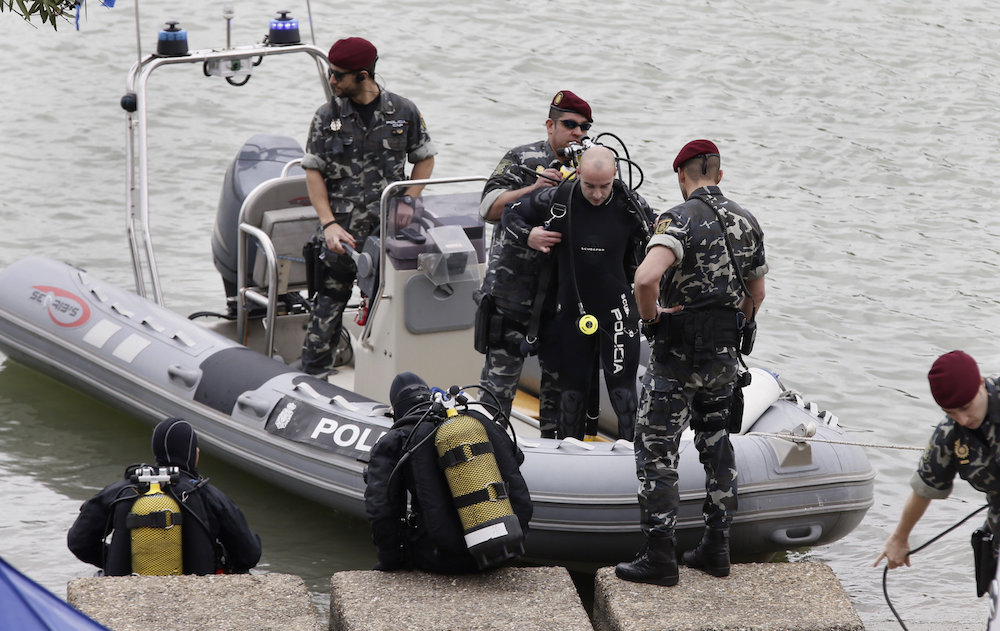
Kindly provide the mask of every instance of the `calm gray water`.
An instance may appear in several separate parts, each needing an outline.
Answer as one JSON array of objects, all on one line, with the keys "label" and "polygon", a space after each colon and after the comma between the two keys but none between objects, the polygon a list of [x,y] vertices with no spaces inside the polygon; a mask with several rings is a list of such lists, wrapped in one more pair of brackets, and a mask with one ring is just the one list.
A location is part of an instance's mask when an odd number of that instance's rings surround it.
[{"label": "calm gray water", "polygon": [[[781,374],[786,385],[839,416],[857,441],[920,446],[939,417],[926,385],[926,370],[939,353],[961,347],[977,357],[986,373],[1000,373],[998,248],[1000,231],[990,219],[999,141],[996,35],[1000,10],[981,0],[922,3],[710,0],[702,2],[559,3],[535,1],[313,3],[318,44],[325,48],[339,36],[362,35],[377,43],[381,81],[417,102],[440,149],[435,175],[487,174],[507,147],[540,138],[548,100],[557,89],[571,89],[591,102],[600,130],[622,136],[647,178],[640,191],[657,208],[680,201],[670,162],[681,144],[697,136],[715,139],[724,155],[724,190],[755,212],[764,228],[771,268],[754,361]],[[120,1],[114,10],[91,2],[81,30],[35,28],[0,14],[6,54],[0,72],[0,182],[0,265],[39,252],[83,266],[96,276],[129,288],[133,283],[124,231],[124,116],[118,105],[135,52],[134,3]],[[292,61],[268,60],[243,89],[203,77],[196,68],[159,71],[150,88],[153,226],[168,305],[182,312],[222,306],[221,284],[211,264],[209,240],[223,172],[242,142],[261,130],[303,138],[321,93]],[[92,571],[69,555],[63,539],[80,503],[131,463],[148,458],[148,427],[8,361],[0,367],[0,555],[60,595],[67,581]],[[371,567],[374,559],[365,524],[282,493],[207,456],[201,469],[240,502],[265,541],[262,569],[303,575],[320,605],[333,571]],[[831,564],[869,628],[891,628],[891,614],[881,595],[881,570],[871,567],[905,500],[916,451],[869,449],[877,473],[875,505],[857,531],[837,543],[788,555]],[[975,599],[968,539],[973,521],[914,558],[912,568],[890,574],[890,592],[904,619],[978,629],[986,617],[986,602]],[[180,20],[194,49],[223,46],[226,36],[220,0],[141,4],[143,42],[148,48],[165,20]],[[259,41],[276,9],[291,9],[308,35],[304,2],[236,1],[232,41],[237,45]],[[916,546],[981,505],[981,498],[960,484],[953,499],[935,502],[910,541]]]}]

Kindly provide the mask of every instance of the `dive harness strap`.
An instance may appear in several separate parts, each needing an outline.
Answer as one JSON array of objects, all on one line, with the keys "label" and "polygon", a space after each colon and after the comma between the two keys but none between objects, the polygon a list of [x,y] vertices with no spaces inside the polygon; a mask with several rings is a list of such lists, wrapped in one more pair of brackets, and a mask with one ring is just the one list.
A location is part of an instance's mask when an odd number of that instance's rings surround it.
[{"label": "dive harness strap", "polygon": [[[554,267],[554,262],[552,256],[545,256],[543,260],[535,295],[532,305],[532,309],[525,337],[526,342],[530,348],[537,349],[537,338],[541,323],[543,306]],[[568,213],[571,196],[575,186],[575,180],[567,180],[559,185],[550,208],[550,218],[543,224],[548,230],[565,218],[568,223]]]},{"label": "dive harness strap", "polygon": [[457,446],[443,453],[439,458],[439,463],[442,469],[471,461],[474,457],[488,453],[494,453],[491,442],[488,441],[480,443],[466,443]]},{"label": "dive harness strap", "polygon": [[459,509],[474,505],[483,502],[504,500],[509,498],[507,487],[507,483],[502,481],[488,483],[484,488],[454,498],[454,505]]},{"label": "dive harness strap", "polygon": [[[742,274],[737,264],[734,248],[731,243],[726,225],[720,209],[715,197],[706,187],[704,194],[697,194],[695,195],[709,206],[715,215],[720,224],[724,240],[731,262],[735,274],[746,296],[750,298],[753,305],[750,318],[744,321],[740,327],[741,331],[745,326],[749,328],[751,334],[756,327],[755,318],[757,306],[746,284]],[[749,354],[749,349],[745,351],[741,348],[740,362],[743,363],[742,354]],[[749,345],[752,349],[752,338]]]},{"label": "dive harness strap", "polygon": [[183,513],[175,513],[168,510],[164,510],[141,515],[129,513],[126,518],[126,527],[130,530],[141,528],[153,528],[166,529],[183,523]]}]

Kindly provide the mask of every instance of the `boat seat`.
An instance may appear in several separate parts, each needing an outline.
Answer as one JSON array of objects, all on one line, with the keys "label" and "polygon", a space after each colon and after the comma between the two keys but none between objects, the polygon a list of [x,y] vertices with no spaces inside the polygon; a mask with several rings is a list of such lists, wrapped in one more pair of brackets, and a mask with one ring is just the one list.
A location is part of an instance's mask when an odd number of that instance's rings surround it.
[{"label": "boat seat", "polygon": [[[305,287],[306,283],[306,269],[302,252],[303,246],[316,231],[318,219],[314,210],[311,206],[269,210],[263,213],[260,229],[271,239],[277,258],[278,283],[277,288],[279,294]],[[268,281],[266,256],[258,247],[253,266],[253,281],[258,287],[267,288]]]},{"label": "boat seat", "polygon": [[265,354],[269,357],[273,356],[277,306],[280,296],[306,289],[306,269],[302,251],[306,241],[318,230],[318,219],[309,201],[305,174],[275,178],[262,182],[247,195],[240,208],[238,244],[237,337],[241,340],[247,339],[249,320],[249,302],[266,309],[263,324],[265,332]]},{"label": "boat seat", "polygon": [[[302,250],[303,246],[316,231],[318,219],[309,201],[305,175],[269,179],[256,187],[247,197],[242,206],[240,223],[260,229],[270,240],[275,250],[278,282],[276,288],[279,294],[305,288],[306,274]],[[267,289],[269,283],[267,269],[267,256],[260,247],[248,248],[248,255],[252,257],[247,263],[252,266],[252,281],[258,288]]]}]

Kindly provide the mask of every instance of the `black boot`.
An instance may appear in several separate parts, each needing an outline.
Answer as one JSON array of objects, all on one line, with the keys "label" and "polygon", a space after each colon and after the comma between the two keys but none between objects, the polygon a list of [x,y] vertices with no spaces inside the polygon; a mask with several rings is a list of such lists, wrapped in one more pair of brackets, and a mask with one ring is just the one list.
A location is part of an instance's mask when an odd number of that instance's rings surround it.
[{"label": "black boot", "polygon": [[649,537],[646,544],[637,556],[634,561],[619,563],[615,570],[616,576],[624,580],[668,586],[676,585],[679,580],[678,565],[675,553],[675,540],[671,537]]},{"label": "black boot", "polygon": [[713,576],[724,577],[730,575],[729,534],[729,529],[716,529],[706,528],[703,538],[696,549],[684,552],[682,556],[682,563],[690,568],[700,569]]}]

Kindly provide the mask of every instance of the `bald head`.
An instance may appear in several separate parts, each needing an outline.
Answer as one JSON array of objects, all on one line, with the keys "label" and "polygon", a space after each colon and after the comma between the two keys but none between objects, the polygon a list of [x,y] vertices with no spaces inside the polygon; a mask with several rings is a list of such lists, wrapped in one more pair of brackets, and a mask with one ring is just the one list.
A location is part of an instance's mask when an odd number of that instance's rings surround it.
[{"label": "bald head", "polygon": [[594,146],[581,153],[577,174],[581,184],[581,189],[585,197],[592,205],[597,206],[605,202],[611,194],[613,184],[616,174],[616,166],[614,153],[610,149],[600,146]]},{"label": "bald head", "polygon": [[600,146],[592,146],[584,151],[580,157],[578,170],[582,172],[595,173],[602,170],[604,174],[611,172],[613,177],[615,170],[615,157],[613,152],[606,147]]}]

